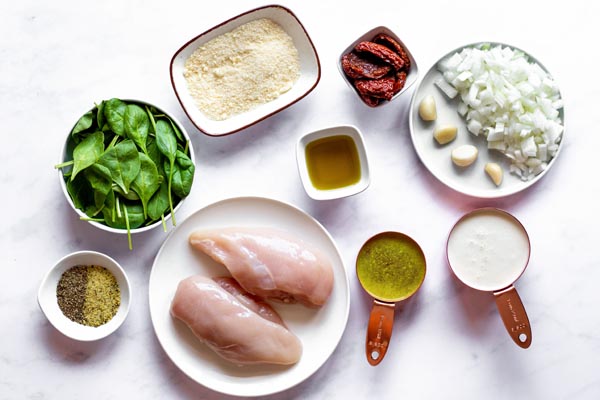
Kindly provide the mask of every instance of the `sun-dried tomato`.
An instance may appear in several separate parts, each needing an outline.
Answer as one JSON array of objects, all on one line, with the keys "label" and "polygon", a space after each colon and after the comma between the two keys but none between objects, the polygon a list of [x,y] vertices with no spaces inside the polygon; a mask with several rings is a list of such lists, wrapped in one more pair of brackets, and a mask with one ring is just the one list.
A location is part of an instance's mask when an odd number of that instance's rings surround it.
[{"label": "sun-dried tomato", "polygon": [[396,78],[394,84],[393,90],[393,94],[395,94],[402,90],[402,89],[405,85],[407,76],[406,72],[402,71],[400,71],[396,73]]},{"label": "sun-dried tomato", "polygon": [[381,99],[374,97],[369,95],[363,94],[359,92],[359,95],[364,102],[369,106],[371,107],[375,107],[379,105],[381,101]]},{"label": "sun-dried tomato", "polygon": [[406,70],[410,70],[411,63],[410,59],[403,46],[390,36],[384,33],[379,33],[373,40],[373,42],[383,45],[398,54],[403,61],[405,66]]},{"label": "sun-dried tomato", "polygon": [[341,58],[342,69],[365,103],[372,107],[379,105],[384,100],[390,100],[405,87],[407,76],[411,66],[411,61],[404,47],[395,39],[384,33],[380,33],[370,41],[363,41],[357,44],[352,51]]},{"label": "sun-dried tomato", "polygon": [[392,50],[385,46],[377,43],[366,41],[364,41],[359,43],[355,46],[355,50],[360,53],[365,53],[370,54],[390,64],[394,69],[399,70],[403,68],[404,62],[402,58],[396,53]]},{"label": "sun-dried tomato", "polygon": [[388,76],[378,79],[360,79],[355,81],[354,84],[356,88],[361,94],[383,99],[387,100],[391,100],[394,94],[394,90],[396,79],[394,76]]},{"label": "sun-dried tomato", "polygon": [[343,56],[341,63],[343,71],[352,79],[368,78],[375,79],[381,78],[391,71],[391,66],[387,64],[378,64],[364,58],[352,52]]}]

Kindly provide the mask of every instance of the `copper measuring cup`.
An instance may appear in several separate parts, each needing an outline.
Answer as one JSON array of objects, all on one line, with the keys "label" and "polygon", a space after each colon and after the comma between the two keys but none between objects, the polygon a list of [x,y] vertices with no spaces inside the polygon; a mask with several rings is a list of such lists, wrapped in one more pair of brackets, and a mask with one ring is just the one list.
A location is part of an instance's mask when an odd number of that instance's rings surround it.
[{"label": "copper measuring cup", "polygon": [[[487,207],[473,210],[462,217],[456,222],[449,234],[446,246],[448,264],[456,277],[464,284],[474,289],[494,293],[496,305],[506,329],[514,342],[522,348],[527,348],[531,345],[532,337],[531,328],[528,317],[522,302],[513,284],[523,274],[528,264],[531,250],[529,237],[522,223],[510,213],[496,208]],[[468,253],[468,258],[464,257]]]},{"label": "copper measuring cup", "polygon": [[[425,257],[421,248],[413,239],[404,234],[396,232],[384,232],[371,237],[361,248],[357,257],[356,266],[357,277],[364,290],[374,299],[370,315],[366,338],[366,354],[369,364],[373,366],[378,365],[384,357],[389,346],[393,327],[395,307],[396,303],[409,298],[418,291],[425,277],[426,269]],[[386,246],[390,244],[409,249],[403,254],[381,251]],[[385,279],[391,277],[398,279]]]}]

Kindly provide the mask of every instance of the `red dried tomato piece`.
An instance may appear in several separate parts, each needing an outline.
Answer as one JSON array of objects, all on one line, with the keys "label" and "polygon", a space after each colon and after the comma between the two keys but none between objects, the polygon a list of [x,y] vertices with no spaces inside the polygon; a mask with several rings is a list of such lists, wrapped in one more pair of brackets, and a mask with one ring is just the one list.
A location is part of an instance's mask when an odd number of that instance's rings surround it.
[{"label": "red dried tomato piece", "polygon": [[360,79],[355,81],[354,84],[359,93],[363,95],[366,95],[387,100],[391,100],[394,94],[394,90],[396,79],[394,76],[386,76],[386,77],[378,79],[369,80],[365,79]]},{"label": "red dried tomato piece", "polygon": [[343,56],[341,62],[342,68],[348,77],[355,79],[368,78],[377,79],[382,77],[389,73],[391,69],[391,66],[387,64],[383,65],[372,62],[354,53],[350,53]]},{"label": "red dried tomato piece", "polygon": [[373,42],[381,44],[397,53],[403,61],[406,69],[409,70],[411,65],[410,59],[403,46],[390,36],[384,33],[379,33],[373,40]]},{"label": "red dried tomato piece", "polygon": [[394,95],[402,90],[402,89],[405,85],[407,76],[406,72],[402,71],[400,71],[396,73],[396,77],[393,89],[393,93]]},{"label": "red dried tomato piece", "polygon": [[379,105],[381,101],[381,99],[371,96],[363,94],[359,92],[359,95],[364,102],[369,106],[371,107],[375,107]]},{"label": "red dried tomato piece", "polygon": [[355,46],[355,50],[360,53],[366,53],[376,57],[382,60],[391,65],[394,69],[399,70],[403,68],[404,62],[401,57],[392,50],[385,46],[377,43],[366,41],[364,41],[359,43]]}]

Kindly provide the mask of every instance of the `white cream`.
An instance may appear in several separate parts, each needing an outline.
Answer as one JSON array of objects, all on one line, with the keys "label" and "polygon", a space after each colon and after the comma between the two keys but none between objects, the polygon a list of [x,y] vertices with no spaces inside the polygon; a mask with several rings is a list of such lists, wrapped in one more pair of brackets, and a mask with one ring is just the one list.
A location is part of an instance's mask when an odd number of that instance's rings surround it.
[{"label": "white cream", "polygon": [[507,287],[517,279],[528,262],[530,249],[528,236],[521,224],[512,217],[501,211],[491,209],[478,210],[462,219],[453,229],[448,240],[448,259],[452,269],[459,279],[468,285],[479,290],[490,291],[501,289]]}]

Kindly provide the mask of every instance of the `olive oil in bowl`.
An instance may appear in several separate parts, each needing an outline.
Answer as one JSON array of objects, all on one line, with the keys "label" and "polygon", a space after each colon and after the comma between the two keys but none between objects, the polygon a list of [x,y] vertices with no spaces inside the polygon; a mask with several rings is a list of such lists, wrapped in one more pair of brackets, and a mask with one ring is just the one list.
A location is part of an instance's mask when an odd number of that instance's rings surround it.
[{"label": "olive oil in bowl", "polygon": [[344,135],[336,135],[334,136],[324,137],[308,143],[305,154],[308,173],[311,181],[314,187],[320,190],[327,190],[336,189],[352,185],[360,181],[361,173],[361,168],[360,161],[356,145],[354,141],[350,136]]},{"label": "olive oil in bowl", "polygon": [[369,168],[366,149],[362,135],[356,127],[349,125],[342,125],[318,130],[302,136],[297,143],[296,150],[298,169],[302,183],[306,192],[314,200],[326,200],[337,199],[357,194],[363,191],[369,186],[370,180]]}]

